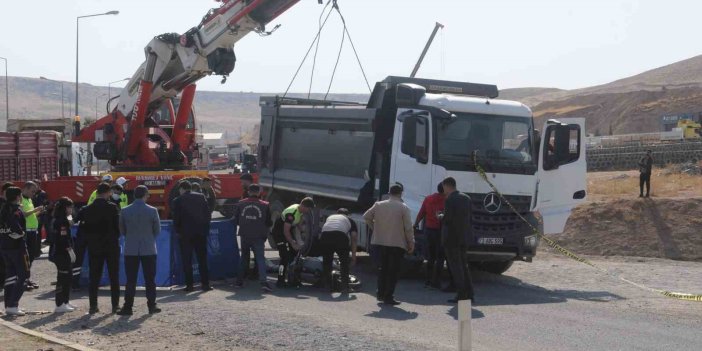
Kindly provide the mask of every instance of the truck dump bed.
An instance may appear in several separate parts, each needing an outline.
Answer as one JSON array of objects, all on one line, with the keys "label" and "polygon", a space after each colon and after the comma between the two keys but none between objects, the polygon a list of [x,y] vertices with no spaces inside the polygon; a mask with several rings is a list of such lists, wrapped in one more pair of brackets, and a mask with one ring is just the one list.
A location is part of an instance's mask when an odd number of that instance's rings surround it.
[{"label": "truck dump bed", "polygon": [[7,181],[26,181],[36,179],[53,179],[57,176],[58,170],[58,133],[49,131],[39,131],[37,132],[0,132],[0,179]]},{"label": "truck dump bed", "polygon": [[262,112],[260,149],[259,153],[260,167],[260,183],[265,186],[294,192],[350,201],[357,201],[360,190],[367,182],[366,174],[371,160],[374,139],[374,124],[377,110],[363,105],[327,102],[316,104],[313,100],[293,99],[285,99],[284,103],[277,97],[261,97]]}]

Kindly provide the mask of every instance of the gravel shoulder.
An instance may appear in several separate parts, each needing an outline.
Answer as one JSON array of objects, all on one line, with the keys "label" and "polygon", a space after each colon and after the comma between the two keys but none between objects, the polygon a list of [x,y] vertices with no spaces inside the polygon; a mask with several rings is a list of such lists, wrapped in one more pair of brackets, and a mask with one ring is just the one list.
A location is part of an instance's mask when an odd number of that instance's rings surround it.
[{"label": "gravel shoulder", "polygon": [[40,351],[72,351],[73,349],[52,343],[33,336],[26,335],[0,324],[0,345],[2,345],[2,350],[7,351],[20,351],[35,350]]},{"label": "gravel shoulder", "polygon": [[[165,312],[151,316],[147,314],[143,293],[138,293],[134,316],[127,318],[103,313],[92,316],[87,315],[87,294],[84,290],[71,296],[81,310],[72,314],[58,315],[50,313],[16,318],[15,323],[93,348],[105,350],[271,350],[283,348],[297,350],[315,349],[332,350],[448,350],[456,348],[456,308],[446,302],[450,295],[422,288],[423,280],[418,277],[401,280],[396,296],[404,304],[390,309],[377,306],[373,294],[376,285],[367,257],[354,272],[363,279],[363,290],[346,299],[307,287],[297,290],[278,290],[263,296],[254,281],[241,290],[232,289],[230,282],[217,282],[213,292],[186,294],[179,289],[158,292],[158,302]],[[644,291],[607,276],[579,263],[542,251],[533,263],[517,263],[504,277],[475,272],[477,305],[472,309],[475,350],[501,350],[505,349],[536,350],[550,349],[569,350],[587,349],[658,350],[662,349],[695,350],[702,342],[702,338],[695,326],[702,322],[702,303],[679,301]],[[657,288],[702,294],[702,263],[631,257],[590,257],[595,263],[635,281]],[[33,269],[36,281],[43,283],[41,289],[26,294],[22,306],[34,311],[53,310],[53,292],[47,282],[55,280],[55,267],[42,258]],[[101,309],[108,310],[109,300],[106,291],[100,298]]]}]

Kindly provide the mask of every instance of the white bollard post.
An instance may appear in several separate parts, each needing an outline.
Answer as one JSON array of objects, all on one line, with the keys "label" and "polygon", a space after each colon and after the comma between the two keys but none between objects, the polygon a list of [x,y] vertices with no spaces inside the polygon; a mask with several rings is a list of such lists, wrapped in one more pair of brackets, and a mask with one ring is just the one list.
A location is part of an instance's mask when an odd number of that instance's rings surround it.
[{"label": "white bollard post", "polygon": [[459,323],[458,338],[458,351],[471,351],[472,334],[471,321],[472,317],[471,300],[458,300],[458,319]]}]

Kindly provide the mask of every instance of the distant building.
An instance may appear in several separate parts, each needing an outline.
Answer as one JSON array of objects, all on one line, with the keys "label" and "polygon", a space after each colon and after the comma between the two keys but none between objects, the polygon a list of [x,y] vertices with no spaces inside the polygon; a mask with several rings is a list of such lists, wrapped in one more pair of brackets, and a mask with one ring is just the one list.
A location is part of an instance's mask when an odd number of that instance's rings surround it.
[{"label": "distant building", "polygon": [[660,121],[661,123],[661,131],[665,132],[669,132],[678,127],[678,122],[681,120],[688,120],[699,123],[702,121],[702,111],[697,113],[689,113],[671,114],[662,116]]},{"label": "distant building", "polygon": [[251,148],[246,144],[239,142],[235,143],[230,143],[227,145],[228,153],[230,161],[238,162],[242,162],[243,156],[245,154],[251,154]]}]

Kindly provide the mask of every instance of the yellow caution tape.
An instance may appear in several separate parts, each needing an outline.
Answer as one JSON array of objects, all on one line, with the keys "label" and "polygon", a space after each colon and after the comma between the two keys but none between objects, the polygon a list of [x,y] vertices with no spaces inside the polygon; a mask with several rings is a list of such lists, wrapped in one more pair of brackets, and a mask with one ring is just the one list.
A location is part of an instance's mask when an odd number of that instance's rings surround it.
[{"label": "yellow caution tape", "polygon": [[576,254],[561,246],[553,240],[544,235],[518,212],[516,209],[503,195],[488,178],[485,170],[479,164],[477,160],[477,156],[474,152],[473,160],[477,170],[481,177],[500,198],[503,202],[507,204],[510,208],[523,222],[527,224],[538,238],[544,241],[552,248],[567,257],[587,265],[609,276],[641,289],[662,295],[666,297],[682,300],[702,302],[702,295],[698,294],[693,294],[673,292],[665,290],[651,288],[639,283],[637,283],[622,277],[594,264],[590,261]]}]

